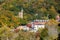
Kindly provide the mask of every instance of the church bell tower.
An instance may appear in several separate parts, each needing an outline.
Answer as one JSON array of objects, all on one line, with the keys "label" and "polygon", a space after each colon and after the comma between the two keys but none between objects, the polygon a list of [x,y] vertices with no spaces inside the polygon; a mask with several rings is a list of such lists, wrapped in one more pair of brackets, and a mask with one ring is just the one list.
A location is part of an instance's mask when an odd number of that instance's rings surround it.
[{"label": "church bell tower", "polygon": [[21,11],[19,13],[19,18],[22,18],[23,20],[23,9],[21,9]]}]

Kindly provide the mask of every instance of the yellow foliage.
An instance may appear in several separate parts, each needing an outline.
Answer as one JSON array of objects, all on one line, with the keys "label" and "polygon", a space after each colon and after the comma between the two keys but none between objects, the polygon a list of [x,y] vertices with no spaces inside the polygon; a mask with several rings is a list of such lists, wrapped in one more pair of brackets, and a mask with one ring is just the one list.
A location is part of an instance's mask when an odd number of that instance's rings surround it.
[{"label": "yellow foliage", "polygon": [[57,13],[55,7],[54,9],[54,5],[53,7],[52,5],[50,10],[55,13]]},{"label": "yellow foliage", "polygon": [[44,0],[37,0],[40,2],[44,2]]},{"label": "yellow foliage", "polygon": [[41,10],[43,12],[47,11],[45,7],[42,7]]},{"label": "yellow foliage", "polygon": [[29,6],[26,2],[26,4],[23,4],[23,6],[27,8]]},{"label": "yellow foliage", "polygon": [[59,24],[58,23],[56,20],[52,19],[53,20],[48,21],[46,24],[50,26],[55,25]]}]

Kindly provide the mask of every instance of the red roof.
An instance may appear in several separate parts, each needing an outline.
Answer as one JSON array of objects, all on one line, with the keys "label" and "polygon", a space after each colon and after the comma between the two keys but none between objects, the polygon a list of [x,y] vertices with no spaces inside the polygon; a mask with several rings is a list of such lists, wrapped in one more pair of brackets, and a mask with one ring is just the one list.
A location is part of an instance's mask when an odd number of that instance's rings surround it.
[{"label": "red roof", "polygon": [[38,25],[41,24],[43,25],[47,22],[35,22],[33,24]]},{"label": "red roof", "polygon": [[31,28],[32,24],[27,24],[27,27]]}]

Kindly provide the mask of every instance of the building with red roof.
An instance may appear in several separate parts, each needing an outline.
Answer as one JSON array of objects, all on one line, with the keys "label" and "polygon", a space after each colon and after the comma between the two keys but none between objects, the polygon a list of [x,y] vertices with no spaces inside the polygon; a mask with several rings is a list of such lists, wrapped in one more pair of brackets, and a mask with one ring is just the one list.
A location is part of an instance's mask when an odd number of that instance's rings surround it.
[{"label": "building with red roof", "polygon": [[45,23],[49,21],[50,20],[33,20],[35,21],[31,22],[31,28],[35,30],[33,31],[36,31],[40,28],[45,28]]}]

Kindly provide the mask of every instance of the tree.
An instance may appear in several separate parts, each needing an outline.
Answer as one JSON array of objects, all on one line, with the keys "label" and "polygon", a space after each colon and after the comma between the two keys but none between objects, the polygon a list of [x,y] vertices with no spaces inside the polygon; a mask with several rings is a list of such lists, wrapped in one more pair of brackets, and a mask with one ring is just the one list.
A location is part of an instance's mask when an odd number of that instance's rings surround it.
[{"label": "tree", "polygon": [[57,27],[58,23],[58,22],[53,19],[51,20],[50,21],[46,23],[46,29],[48,30],[47,34],[48,32],[48,40],[50,38],[52,40],[56,39],[58,36],[58,25]]}]

